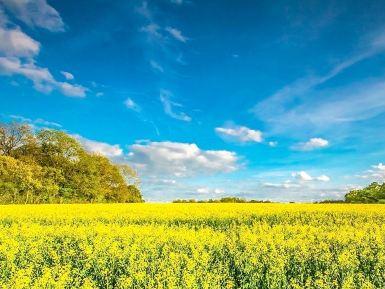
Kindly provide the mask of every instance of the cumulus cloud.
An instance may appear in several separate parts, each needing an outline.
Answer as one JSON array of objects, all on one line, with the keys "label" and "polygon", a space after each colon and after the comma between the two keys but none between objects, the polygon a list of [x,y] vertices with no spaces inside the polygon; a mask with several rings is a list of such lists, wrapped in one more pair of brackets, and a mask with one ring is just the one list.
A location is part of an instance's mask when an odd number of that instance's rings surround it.
[{"label": "cumulus cloud", "polygon": [[70,73],[65,71],[61,71],[61,73],[65,78],[65,79],[69,80],[73,80],[74,79],[74,75]]},{"label": "cumulus cloud", "polygon": [[[26,34],[17,26],[11,23],[4,13],[2,7],[6,8],[8,12],[13,14],[14,16],[32,27],[44,28],[50,31],[64,31],[64,24],[58,12],[44,0],[0,0],[0,40],[0,75],[10,76],[17,75],[21,75],[32,81],[34,88],[39,91],[45,93],[49,93],[54,90],[58,90],[64,95],[72,97],[85,97],[87,89],[83,86],[66,82],[57,81],[48,69],[37,65],[36,57],[39,53],[41,48],[41,44]],[[61,72],[68,80],[73,79],[73,75],[67,72]]]},{"label": "cumulus cloud", "polygon": [[13,75],[21,75],[32,81],[35,89],[41,92],[45,93],[49,93],[55,89],[59,90],[64,95],[72,97],[85,97],[87,89],[85,87],[55,80],[55,79],[47,68],[43,68],[35,65],[35,63],[31,61],[22,62],[19,58],[0,57],[0,75],[12,76]]},{"label": "cumulus cloud", "polygon": [[0,0],[0,4],[3,4],[8,11],[15,15],[15,17],[22,21],[26,24],[32,27],[37,27],[45,29],[54,32],[61,32],[65,30],[65,26],[63,21],[58,11],[48,4],[46,0]]},{"label": "cumulus cloud", "polygon": [[165,29],[172,37],[181,42],[185,43],[188,39],[188,38],[183,35],[181,31],[175,28],[171,27],[166,27]]},{"label": "cumulus cloud", "polygon": [[74,136],[82,145],[87,151],[105,156],[109,158],[113,158],[120,157],[123,155],[123,151],[121,147],[118,145],[112,145],[107,143],[91,140],[83,137],[79,135],[74,135]]},{"label": "cumulus cloud", "polygon": [[295,150],[306,151],[310,151],[312,150],[324,148],[328,146],[329,145],[329,141],[325,139],[321,138],[312,138],[305,142],[299,143],[294,145],[294,146],[291,148]]},{"label": "cumulus cloud", "polygon": [[180,111],[178,112],[175,111],[175,107],[182,107],[182,105],[171,100],[172,94],[171,92],[163,89],[160,92],[160,100],[163,106],[164,112],[171,117],[175,119],[188,122],[191,121],[191,117],[185,113]]},{"label": "cumulus cloud", "polygon": [[139,112],[141,109],[139,105],[133,100],[130,98],[128,98],[124,101],[124,105],[129,109]]},{"label": "cumulus cloud", "polygon": [[134,165],[139,171],[151,175],[172,175],[178,177],[183,177],[211,173],[224,173],[234,171],[238,169],[238,156],[234,152],[223,150],[202,150],[195,144],[172,142],[150,142],[143,144],[135,144],[130,147],[130,152],[128,156],[128,161]]},{"label": "cumulus cloud", "polygon": [[40,50],[40,43],[27,35],[18,28],[8,29],[0,26],[0,55],[11,57],[32,57],[38,54]]},{"label": "cumulus cloud", "polygon": [[215,128],[216,133],[220,136],[225,139],[232,140],[238,142],[244,143],[249,142],[255,142],[259,143],[263,141],[262,132],[258,130],[254,130],[244,126],[234,126],[232,127],[219,127]]},{"label": "cumulus cloud", "polygon": [[328,182],[330,181],[330,177],[323,175],[316,177],[314,177],[309,174],[305,171],[297,171],[299,172],[294,172],[292,173],[292,177],[302,182],[317,181],[324,182]]}]

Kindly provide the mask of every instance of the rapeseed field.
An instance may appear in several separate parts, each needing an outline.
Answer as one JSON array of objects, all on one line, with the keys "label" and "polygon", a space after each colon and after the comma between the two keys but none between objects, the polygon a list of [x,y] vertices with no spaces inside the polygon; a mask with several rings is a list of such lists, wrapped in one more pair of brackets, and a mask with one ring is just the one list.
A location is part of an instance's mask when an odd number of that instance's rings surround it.
[{"label": "rapeseed field", "polygon": [[304,288],[385,288],[385,205],[303,204],[89,204],[85,205],[14,205],[0,206],[0,289],[43,288],[95,288],[180,289],[291,288],[295,289]]}]

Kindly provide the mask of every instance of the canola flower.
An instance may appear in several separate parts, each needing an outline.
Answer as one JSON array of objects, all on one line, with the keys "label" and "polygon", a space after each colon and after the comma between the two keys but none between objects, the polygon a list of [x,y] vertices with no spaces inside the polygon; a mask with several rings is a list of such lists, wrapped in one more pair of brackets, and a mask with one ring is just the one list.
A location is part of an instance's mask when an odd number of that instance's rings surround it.
[{"label": "canola flower", "polygon": [[88,205],[18,205],[0,206],[0,289],[40,288],[144,288],[153,289],[192,288],[196,289],[307,288],[385,288],[385,205],[239,204],[92,204]]}]

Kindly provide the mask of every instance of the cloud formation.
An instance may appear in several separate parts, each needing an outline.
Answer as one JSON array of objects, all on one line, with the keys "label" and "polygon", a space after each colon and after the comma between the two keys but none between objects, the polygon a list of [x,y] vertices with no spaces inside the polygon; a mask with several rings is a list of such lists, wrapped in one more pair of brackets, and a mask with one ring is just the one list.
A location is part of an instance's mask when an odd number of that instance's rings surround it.
[{"label": "cloud formation", "polygon": [[258,130],[254,130],[244,126],[230,126],[228,127],[219,127],[215,128],[216,133],[221,137],[226,140],[230,140],[242,143],[253,142],[260,143],[263,141],[262,132]]},{"label": "cloud formation", "polygon": [[11,57],[34,57],[39,53],[40,49],[40,43],[36,41],[27,35],[18,28],[14,28],[10,29],[4,27],[0,27],[0,54],[4,56]]},{"label": "cloud formation", "polygon": [[258,118],[268,123],[274,132],[284,132],[291,128],[298,129],[306,127],[327,128],[332,125],[351,122],[370,118],[377,115],[385,110],[384,99],[384,83],[383,79],[361,81],[357,83],[351,83],[344,87],[338,87],[327,91],[319,90],[317,93],[319,86],[334,78],[358,63],[385,51],[385,31],[381,31],[366,41],[364,47],[350,57],[342,61],[333,67],[325,75],[310,75],[296,80],[280,89],[254,106],[251,110]]},{"label": "cloud formation", "polygon": [[294,172],[292,173],[292,177],[300,181],[305,182],[314,181],[329,182],[331,178],[325,175],[321,175],[317,177],[314,177],[309,174],[305,171],[297,171],[299,172]]},{"label": "cloud formation", "polygon": [[138,112],[142,109],[141,108],[133,99],[129,98],[127,98],[124,102],[124,104],[127,108],[132,110]]},{"label": "cloud formation", "polygon": [[181,31],[175,28],[171,27],[166,27],[165,30],[174,38],[179,41],[184,43],[187,42],[188,38],[183,35]]},{"label": "cloud formation", "polygon": [[[49,6],[45,0],[25,0],[21,1],[9,0],[0,0],[0,16],[4,18],[0,20],[0,75],[11,76],[16,75],[20,75],[32,81],[34,88],[39,91],[45,93],[49,93],[55,90],[60,91],[63,95],[73,97],[85,97],[87,89],[80,85],[63,82],[56,80],[48,69],[37,65],[36,60],[41,48],[41,44],[26,34],[17,26],[9,22],[2,9],[4,7],[17,18],[32,27],[43,28],[53,32],[64,31],[64,24],[59,14],[53,7]],[[73,75],[67,72],[62,72],[67,80],[73,79]]]},{"label": "cloud formation", "polygon": [[162,89],[160,92],[160,100],[163,106],[164,112],[169,116],[175,119],[183,121],[189,122],[192,120],[190,116],[185,113],[180,111],[176,112],[175,109],[176,108],[184,107],[182,105],[171,100],[172,96],[172,94],[170,91]]},{"label": "cloud formation", "polygon": [[47,68],[43,68],[35,65],[34,61],[29,61],[23,62],[18,58],[0,57],[0,75],[12,76],[13,75],[21,75],[32,81],[35,89],[41,92],[45,93],[49,93],[56,89],[60,91],[63,95],[71,97],[85,97],[87,89],[82,86],[65,82],[60,82],[55,79]]},{"label": "cloud formation", "polygon": [[48,4],[46,0],[0,0],[0,6],[1,4],[17,18],[26,24],[31,27],[35,27],[42,28],[48,30],[52,32],[63,32],[65,29],[65,25],[58,11]]},{"label": "cloud formation", "polygon": [[295,150],[306,151],[310,151],[327,147],[329,145],[329,141],[325,139],[321,138],[312,138],[305,142],[299,143],[294,145],[294,146],[291,148]]},{"label": "cloud formation", "polygon": [[364,172],[363,174],[357,176],[364,179],[368,179],[372,181],[385,182],[385,165],[382,163],[380,163],[376,165],[372,165],[370,169]]},{"label": "cloud formation", "polygon": [[130,152],[128,156],[128,160],[140,173],[144,173],[148,176],[157,175],[166,175],[178,177],[185,177],[210,173],[225,173],[237,170],[239,167],[237,154],[233,152],[224,150],[202,150],[195,144],[172,142],[149,142],[144,144],[135,144],[130,147]]},{"label": "cloud formation", "polygon": [[118,145],[113,145],[106,143],[92,140],[88,139],[76,134],[77,135],[73,135],[82,145],[87,151],[105,156],[112,159],[119,157],[123,155],[123,151],[121,147]]},{"label": "cloud formation", "polygon": [[70,73],[65,71],[61,71],[60,73],[67,79],[65,80],[72,80],[74,79],[74,75]]}]

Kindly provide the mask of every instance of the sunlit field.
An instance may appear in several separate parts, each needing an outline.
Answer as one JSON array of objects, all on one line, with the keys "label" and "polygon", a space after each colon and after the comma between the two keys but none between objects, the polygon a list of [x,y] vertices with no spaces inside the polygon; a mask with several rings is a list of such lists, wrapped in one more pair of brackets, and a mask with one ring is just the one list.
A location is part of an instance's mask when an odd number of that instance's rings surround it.
[{"label": "sunlit field", "polygon": [[385,205],[314,205],[292,204],[99,204],[95,205],[18,205],[0,206],[0,288],[208,288],[385,288]]}]

